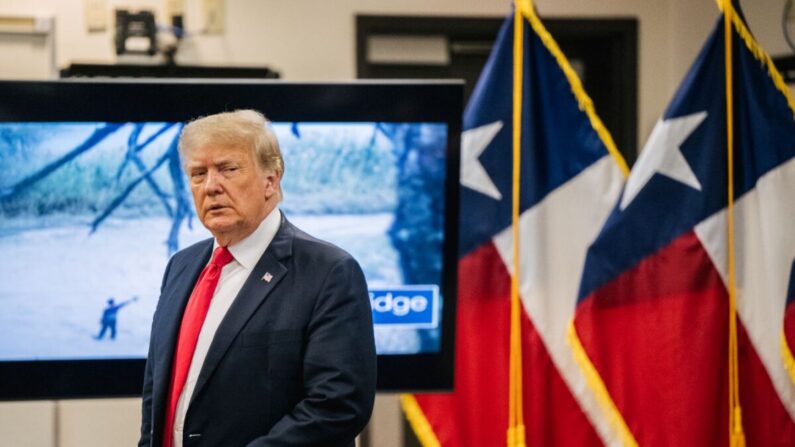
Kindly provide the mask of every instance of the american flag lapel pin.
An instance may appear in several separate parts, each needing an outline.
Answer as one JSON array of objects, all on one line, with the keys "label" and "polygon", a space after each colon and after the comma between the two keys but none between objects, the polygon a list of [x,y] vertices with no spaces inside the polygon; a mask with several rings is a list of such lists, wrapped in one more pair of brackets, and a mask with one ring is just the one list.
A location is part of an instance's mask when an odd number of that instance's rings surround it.
[{"label": "american flag lapel pin", "polygon": [[265,282],[270,283],[273,278],[273,276],[270,272],[266,272],[262,278]]}]

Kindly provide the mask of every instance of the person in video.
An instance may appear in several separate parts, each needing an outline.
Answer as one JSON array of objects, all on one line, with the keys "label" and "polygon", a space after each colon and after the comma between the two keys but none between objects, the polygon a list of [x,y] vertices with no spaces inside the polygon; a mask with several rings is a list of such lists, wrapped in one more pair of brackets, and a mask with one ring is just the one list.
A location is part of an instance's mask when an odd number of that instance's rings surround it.
[{"label": "person in video", "polygon": [[214,236],[176,253],[167,265],[153,322],[143,387],[141,436],[138,446],[292,446],[354,447],[355,438],[371,418],[376,386],[376,358],[370,301],[363,272],[352,256],[338,247],[308,235],[289,222],[279,209],[284,161],[275,135],[265,117],[252,109],[205,116],[186,125],[179,139],[179,149],[199,220]]},{"label": "person in video", "polygon": [[120,309],[129,304],[138,300],[139,298],[135,297],[117,304],[112,296],[107,301],[107,305],[103,312],[101,320],[100,319],[101,327],[99,334],[95,338],[98,340],[102,340],[106,332],[110,329],[110,339],[115,340],[117,332],[117,317]]}]

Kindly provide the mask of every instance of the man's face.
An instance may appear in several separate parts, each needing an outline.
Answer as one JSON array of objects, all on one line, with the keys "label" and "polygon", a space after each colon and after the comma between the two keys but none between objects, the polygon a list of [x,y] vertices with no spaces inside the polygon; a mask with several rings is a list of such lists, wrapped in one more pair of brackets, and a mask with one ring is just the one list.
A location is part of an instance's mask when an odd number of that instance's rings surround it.
[{"label": "man's face", "polygon": [[253,232],[276,204],[279,178],[275,172],[262,172],[253,158],[251,151],[244,147],[230,146],[206,145],[195,149],[186,156],[186,168],[196,209],[201,221],[223,246],[235,244]]}]

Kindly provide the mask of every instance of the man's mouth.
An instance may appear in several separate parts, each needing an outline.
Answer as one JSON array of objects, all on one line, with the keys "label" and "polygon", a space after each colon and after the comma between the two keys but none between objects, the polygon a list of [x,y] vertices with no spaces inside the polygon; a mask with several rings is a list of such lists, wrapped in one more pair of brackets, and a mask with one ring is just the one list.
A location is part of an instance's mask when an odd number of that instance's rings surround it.
[{"label": "man's mouth", "polygon": [[207,210],[209,212],[216,211],[225,208],[225,206],[220,204],[216,204],[208,207]]}]

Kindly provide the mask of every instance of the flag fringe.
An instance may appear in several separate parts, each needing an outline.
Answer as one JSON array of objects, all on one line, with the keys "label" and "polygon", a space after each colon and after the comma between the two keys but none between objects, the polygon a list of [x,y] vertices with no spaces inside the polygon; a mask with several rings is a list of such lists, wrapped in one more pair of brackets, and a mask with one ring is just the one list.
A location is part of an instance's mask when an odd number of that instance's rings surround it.
[{"label": "flag fringe", "polygon": [[593,364],[581,343],[575,328],[573,321],[570,321],[567,333],[567,342],[571,348],[575,359],[585,377],[588,387],[594,394],[607,419],[615,434],[617,434],[622,445],[629,447],[638,447],[638,443],[628,426],[609,393],[604,382]]},{"label": "flag fringe", "polygon": [[787,341],[784,331],[782,329],[781,336],[781,354],[783,363],[786,370],[793,384],[795,384],[795,357]]},{"label": "flag fringe", "polygon": [[625,178],[629,176],[629,168],[624,158],[617,148],[611,134],[597,114],[592,100],[585,90],[576,72],[571,66],[568,60],[554,39],[545,27],[529,2],[517,2],[520,7],[522,15],[527,19],[533,29],[549,52],[553,55],[568,81],[580,108],[588,117],[592,127],[596,132],[619,168]]},{"label": "flag fringe", "polygon": [[415,397],[411,394],[400,394],[400,400],[401,406],[412,429],[423,447],[442,447],[432,427]]},{"label": "flag fringe", "polygon": [[[795,118],[795,97],[784,80],[781,74],[776,67],[768,53],[759,45],[742,19],[732,5],[733,12],[732,17],[732,22],[736,31],[743,41],[748,49],[756,59],[764,64],[776,88],[785,98],[794,118]],[[723,7],[721,0],[717,0],[719,9],[723,12]]]}]

